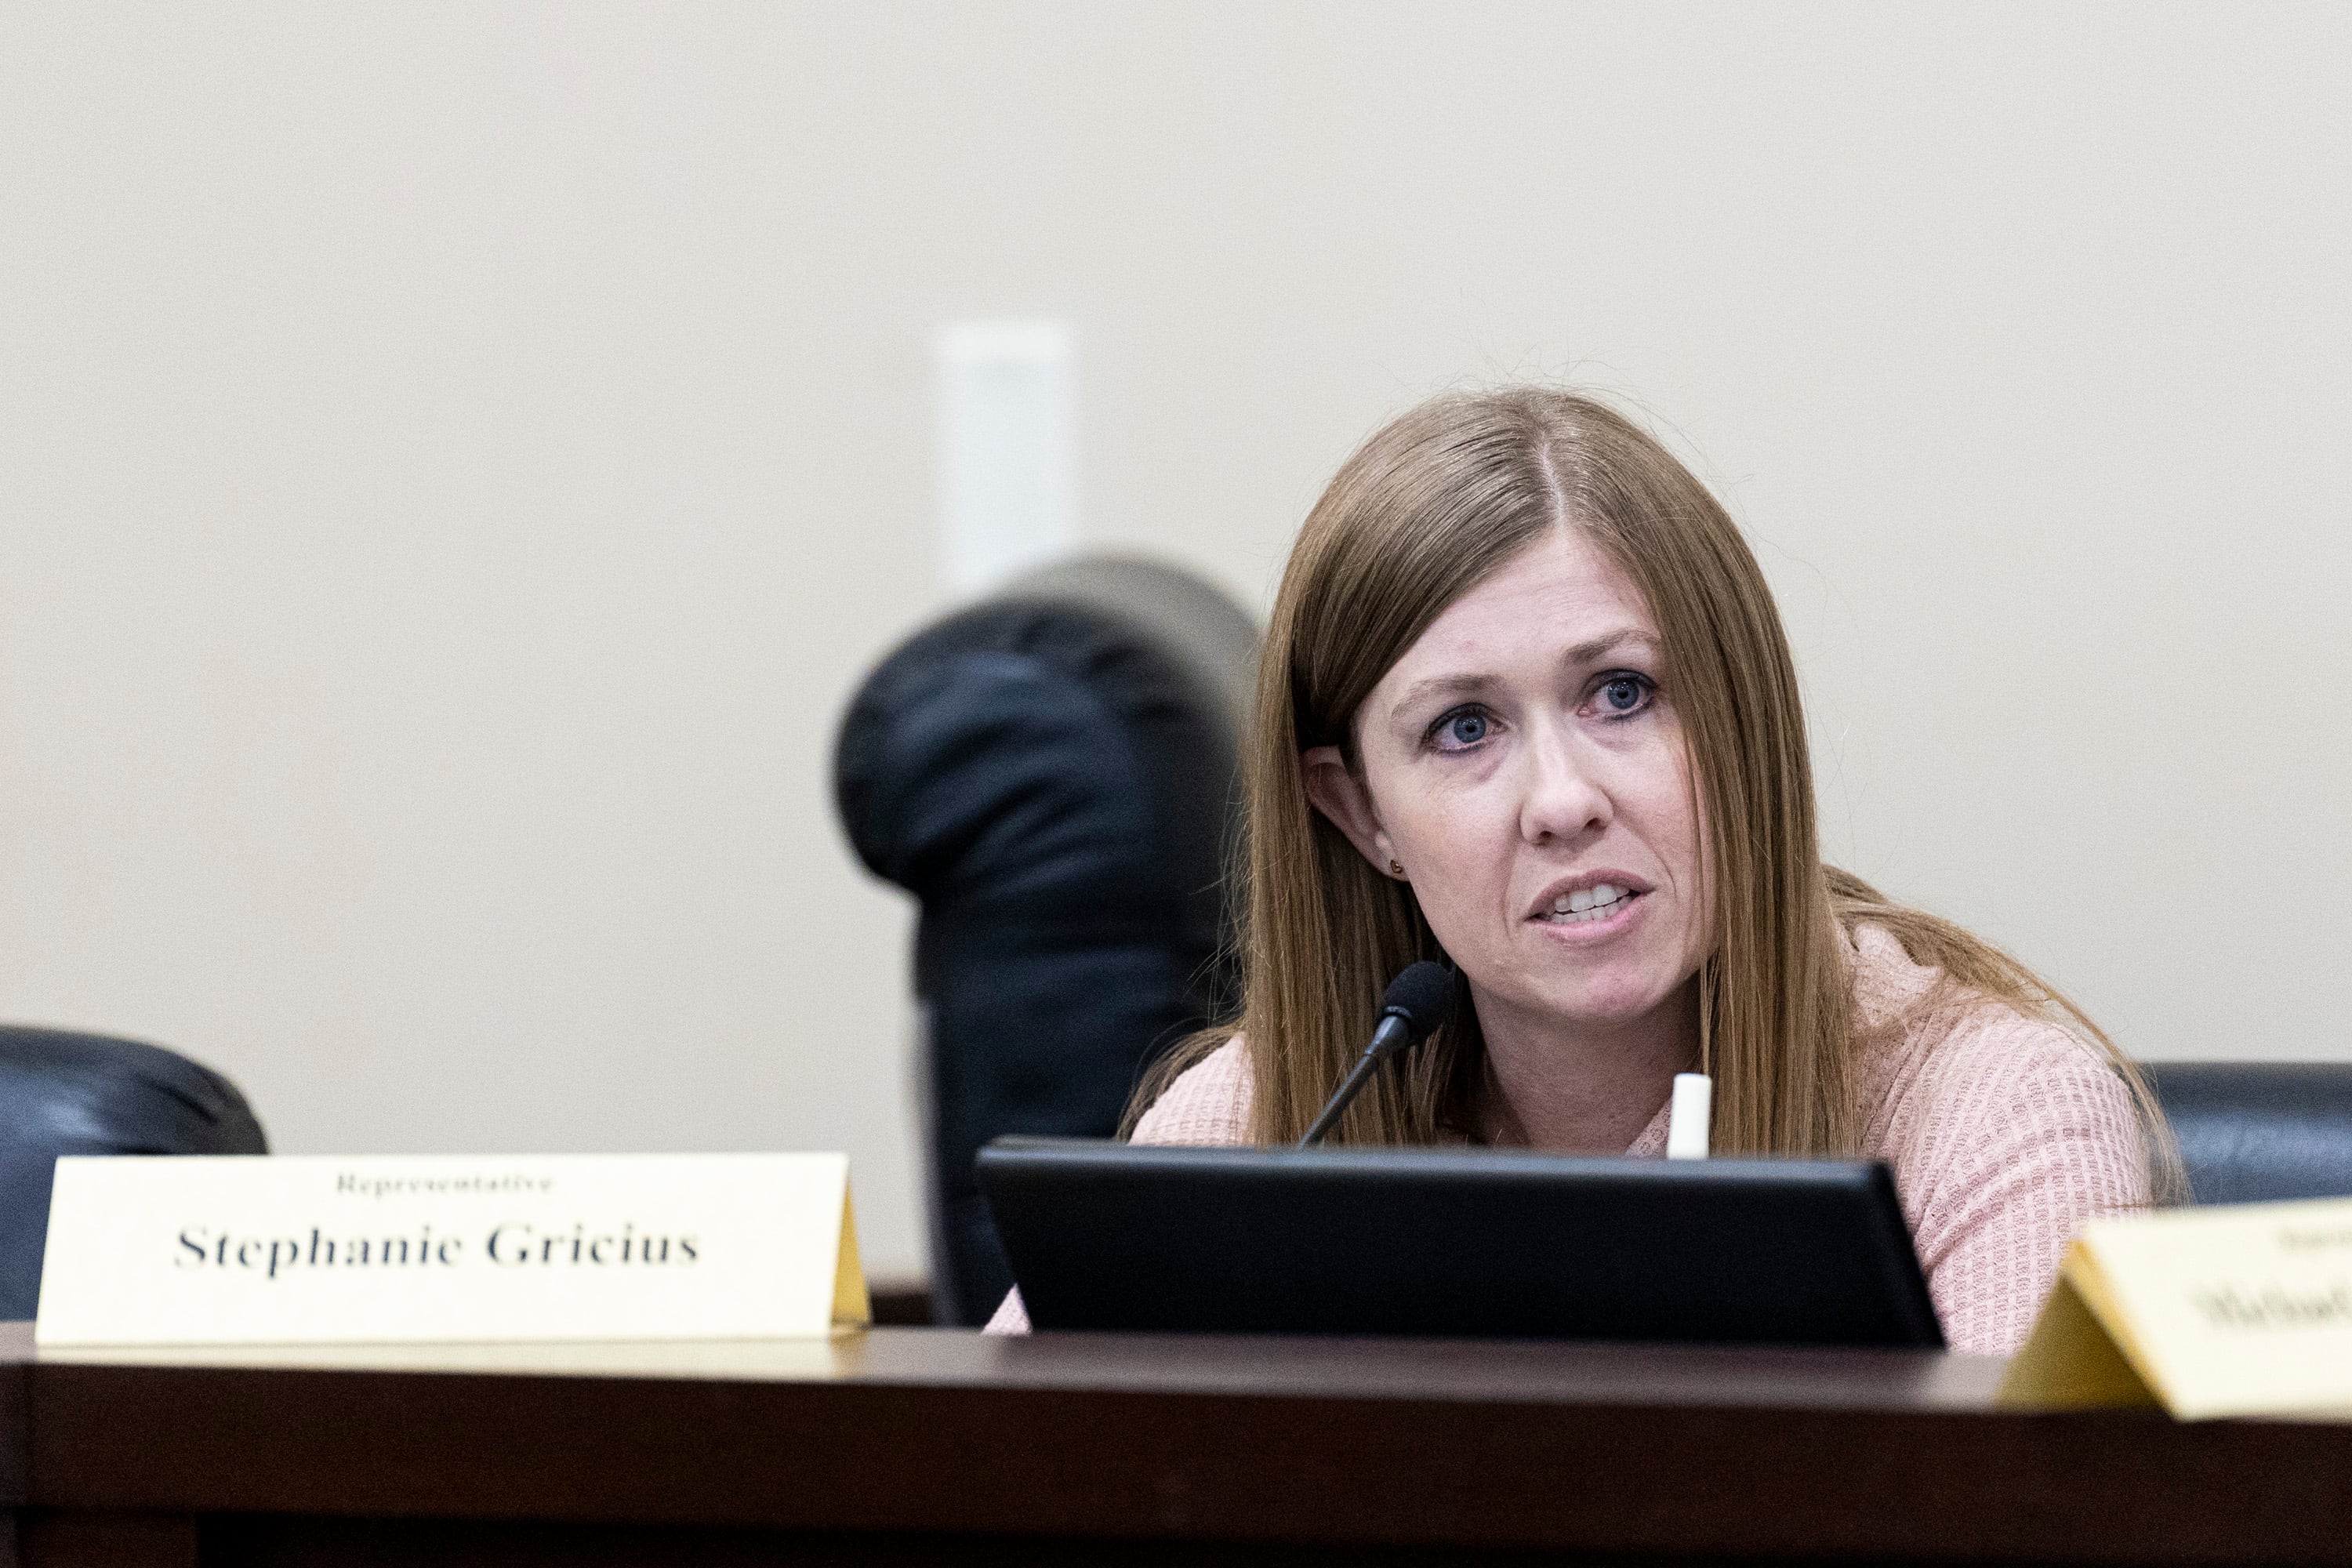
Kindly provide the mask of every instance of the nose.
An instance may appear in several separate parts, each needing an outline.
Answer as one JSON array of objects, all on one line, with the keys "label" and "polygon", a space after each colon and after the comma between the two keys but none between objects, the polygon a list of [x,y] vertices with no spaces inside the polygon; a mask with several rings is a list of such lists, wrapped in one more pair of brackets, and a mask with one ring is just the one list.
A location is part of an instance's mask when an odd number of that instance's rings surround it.
[{"label": "nose", "polygon": [[1528,767],[1520,809],[1520,831],[1525,841],[1540,848],[1573,847],[1606,828],[1614,816],[1612,800],[1579,738],[1562,726],[1544,726],[1522,753]]}]

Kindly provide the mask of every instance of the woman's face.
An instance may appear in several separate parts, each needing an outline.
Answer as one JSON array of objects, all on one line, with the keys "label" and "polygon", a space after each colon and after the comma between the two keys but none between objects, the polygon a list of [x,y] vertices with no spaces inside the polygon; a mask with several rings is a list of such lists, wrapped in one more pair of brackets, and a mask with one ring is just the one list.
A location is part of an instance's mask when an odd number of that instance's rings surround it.
[{"label": "woman's face", "polygon": [[1609,559],[1570,529],[1546,536],[1446,609],[1386,674],[1357,714],[1360,773],[1350,773],[1336,747],[1313,748],[1304,755],[1311,797],[1384,874],[1400,864],[1433,932],[1470,981],[1489,1034],[1507,1020],[1529,1028],[1606,1027],[1640,1019],[1675,996],[1705,959],[1710,926],[1701,868],[1703,830],[1694,809],[1685,747],[1654,622],[1634,586]]}]

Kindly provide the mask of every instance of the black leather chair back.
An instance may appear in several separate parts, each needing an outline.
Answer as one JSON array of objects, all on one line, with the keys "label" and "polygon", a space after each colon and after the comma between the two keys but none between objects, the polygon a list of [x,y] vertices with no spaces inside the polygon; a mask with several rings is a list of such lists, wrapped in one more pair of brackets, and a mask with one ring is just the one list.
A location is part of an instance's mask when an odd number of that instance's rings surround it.
[{"label": "black leather chair back", "polygon": [[2194,1201],[2201,1205],[2352,1195],[2352,1063],[2264,1063],[2164,1062],[2143,1064],[2179,1142]]},{"label": "black leather chair back", "polygon": [[1225,1000],[1213,962],[1224,936],[1221,865],[1233,818],[1240,736],[1251,697],[1257,635],[1248,616],[1204,582],[1174,569],[1139,561],[1094,559],[1045,571],[919,632],[887,658],[858,690],[842,723],[835,760],[836,803],[862,862],[920,900],[913,979],[923,1018],[935,1320],[947,1324],[983,1321],[1011,1284],[1011,1274],[971,1172],[979,1147],[1000,1133],[1109,1136],[1150,1054],[1218,1015]]},{"label": "black leather chair back", "polygon": [[55,1159],[63,1154],[256,1154],[268,1152],[264,1132],[238,1089],[226,1079],[173,1052],[130,1040],[52,1029],[0,1026],[0,1319],[30,1319],[37,1305]]}]

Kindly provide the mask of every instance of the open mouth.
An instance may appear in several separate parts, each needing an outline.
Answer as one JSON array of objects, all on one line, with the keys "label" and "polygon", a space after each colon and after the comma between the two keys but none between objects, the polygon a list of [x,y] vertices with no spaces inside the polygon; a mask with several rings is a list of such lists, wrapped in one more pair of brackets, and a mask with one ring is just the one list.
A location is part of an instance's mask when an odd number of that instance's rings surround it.
[{"label": "open mouth", "polygon": [[1622,911],[1642,894],[1634,889],[1605,882],[1561,895],[1540,919],[1549,923],[1573,924],[1604,921]]}]

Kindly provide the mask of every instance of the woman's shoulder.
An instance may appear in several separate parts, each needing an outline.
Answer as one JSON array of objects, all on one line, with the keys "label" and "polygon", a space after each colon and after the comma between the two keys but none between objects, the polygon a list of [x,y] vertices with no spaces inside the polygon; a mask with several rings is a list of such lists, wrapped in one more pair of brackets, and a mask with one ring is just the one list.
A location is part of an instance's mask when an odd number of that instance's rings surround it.
[{"label": "woman's shoulder", "polygon": [[2085,1068],[2112,1072],[2104,1052],[2089,1040],[2047,1018],[2022,1012],[2005,1000],[1948,981],[1943,970],[1916,962],[1895,935],[1878,925],[1864,924],[1852,932],[1857,1021],[1865,1038],[1881,1053],[1938,1058],[1943,1066],[1982,1070]]},{"label": "woman's shoulder", "polygon": [[1238,1034],[1180,1075],[1138,1121],[1129,1141],[1140,1144],[1180,1145],[1236,1145],[1249,1142],[1254,1087],[1244,1041]]},{"label": "woman's shoulder", "polygon": [[1956,1351],[2011,1354],[2025,1339],[2071,1237],[2086,1218],[2145,1207],[2151,1190],[2148,1149],[2129,1085],[2103,1049],[2087,1037],[1951,980],[1939,969],[1916,963],[1891,933],[1867,925],[1855,931],[1857,1016],[1864,1028],[1861,1067],[1869,1107],[1864,1152],[1889,1161],[1948,1341]]},{"label": "woman's shoulder", "polygon": [[1941,970],[1915,962],[1892,933],[1866,924],[1854,931],[1856,1012],[1866,1034],[1863,1067],[1879,1142],[1902,1123],[1930,1122],[1944,1128],[1987,1120],[2077,1122],[2130,1139],[2137,1131],[2128,1088],[2101,1047],[2058,1023],[2021,1011],[2004,1000],[1948,983]]}]

